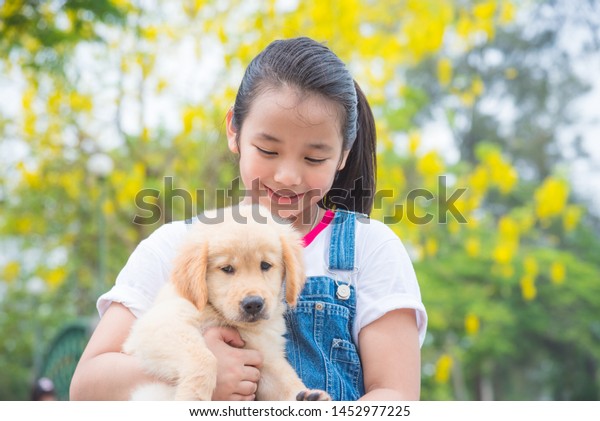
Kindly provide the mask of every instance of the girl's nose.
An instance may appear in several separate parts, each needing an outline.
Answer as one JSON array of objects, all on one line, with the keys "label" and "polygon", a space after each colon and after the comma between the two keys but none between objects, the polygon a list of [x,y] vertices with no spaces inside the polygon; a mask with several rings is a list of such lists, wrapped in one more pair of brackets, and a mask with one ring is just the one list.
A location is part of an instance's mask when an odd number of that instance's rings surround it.
[{"label": "girl's nose", "polygon": [[300,185],[302,180],[302,176],[301,171],[296,165],[289,163],[282,163],[277,169],[274,176],[275,181],[282,186],[288,187],[293,186]]}]

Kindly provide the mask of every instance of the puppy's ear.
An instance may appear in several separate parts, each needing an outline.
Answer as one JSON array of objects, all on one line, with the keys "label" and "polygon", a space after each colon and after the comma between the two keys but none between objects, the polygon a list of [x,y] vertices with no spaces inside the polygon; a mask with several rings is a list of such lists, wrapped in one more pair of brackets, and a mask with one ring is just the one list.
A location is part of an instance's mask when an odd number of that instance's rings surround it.
[{"label": "puppy's ear", "polygon": [[171,281],[180,295],[190,301],[200,310],[204,308],[208,301],[208,295],[206,277],[208,258],[208,242],[192,242],[185,244],[175,259],[173,269],[171,276]]},{"label": "puppy's ear", "polygon": [[296,305],[297,301],[305,282],[305,276],[303,254],[303,249],[300,238],[290,233],[285,233],[280,236],[282,247],[283,261],[285,269],[286,289],[286,302],[292,307]]}]

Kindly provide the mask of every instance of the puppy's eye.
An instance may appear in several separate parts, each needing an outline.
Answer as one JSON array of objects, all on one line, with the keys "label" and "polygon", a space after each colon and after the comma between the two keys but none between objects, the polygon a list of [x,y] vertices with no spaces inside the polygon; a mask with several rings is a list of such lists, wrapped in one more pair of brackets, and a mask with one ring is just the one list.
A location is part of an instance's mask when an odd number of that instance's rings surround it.
[{"label": "puppy's eye", "polygon": [[226,273],[228,274],[232,274],[236,271],[234,269],[231,265],[227,265],[223,267],[222,266],[221,270]]},{"label": "puppy's eye", "polygon": [[261,270],[263,271],[267,271],[273,266],[270,263],[263,261],[261,263]]}]

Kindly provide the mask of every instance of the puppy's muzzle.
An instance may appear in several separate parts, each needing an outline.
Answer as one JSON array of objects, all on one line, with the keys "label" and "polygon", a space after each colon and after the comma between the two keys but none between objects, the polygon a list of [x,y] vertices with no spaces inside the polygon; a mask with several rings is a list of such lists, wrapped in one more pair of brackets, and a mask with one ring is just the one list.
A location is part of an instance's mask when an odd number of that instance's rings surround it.
[{"label": "puppy's muzzle", "polygon": [[240,305],[243,316],[246,321],[254,321],[264,317],[264,315],[262,314],[265,307],[265,303],[263,298],[259,296],[247,296],[241,301]]}]

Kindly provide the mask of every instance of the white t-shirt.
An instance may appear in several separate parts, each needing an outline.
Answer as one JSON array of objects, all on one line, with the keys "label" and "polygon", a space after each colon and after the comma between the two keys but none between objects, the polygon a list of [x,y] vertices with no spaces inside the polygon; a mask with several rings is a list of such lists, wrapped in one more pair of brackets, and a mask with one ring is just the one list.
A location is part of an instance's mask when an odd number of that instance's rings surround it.
[{"label": "white t-shirt", "polygon": [[[356,222],[355,251],[355,271],[331,271],[328,266],[329,258],[329,244],[333,225],[315,227],[321,230],[305,249],[304,255],[306,276],[326,276],[346,283],[351,282],[357,295],[356,312],[352,334],[355,344],[358,344],[358,335],[361,329],[390,311],[397,309],[410,308],[415,310],[420,344],[424,342],[427,325],[427,314],[421,299],[420,290],[412,264],[403,244],[390,228],[376,220],[360,218]],[[97,307],[101,317],[112,302],[122,303],[137,317],[144,313],[151,305],[158,291],[169,278],[173,259],[179,246],[186,235],[188,227],[184,221],[177,221],[162,226],[139,244],[118,276],[115,285],[98,299]]]}]

